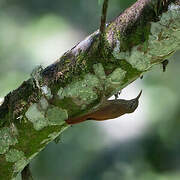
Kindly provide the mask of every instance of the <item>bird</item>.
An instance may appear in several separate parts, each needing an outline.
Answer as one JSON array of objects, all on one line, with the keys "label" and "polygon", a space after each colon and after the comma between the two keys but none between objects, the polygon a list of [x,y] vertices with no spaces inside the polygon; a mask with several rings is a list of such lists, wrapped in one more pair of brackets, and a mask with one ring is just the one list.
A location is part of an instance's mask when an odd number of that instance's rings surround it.
[{"label": "bird", "polygon": [[133,99],[129,100],[121,99],[107,100],[103,101],[102,105],[99,106],[99,108],[93,111],[81,116],[73,117],[68,118],[66,121],[67,124],[75,124],[83,122],[89,120],[102,121],[119,117],[125,114],[133,113],[137,108],[139,103],[139,99],[142,93],[142,90],[141,90],[137,97]]}]

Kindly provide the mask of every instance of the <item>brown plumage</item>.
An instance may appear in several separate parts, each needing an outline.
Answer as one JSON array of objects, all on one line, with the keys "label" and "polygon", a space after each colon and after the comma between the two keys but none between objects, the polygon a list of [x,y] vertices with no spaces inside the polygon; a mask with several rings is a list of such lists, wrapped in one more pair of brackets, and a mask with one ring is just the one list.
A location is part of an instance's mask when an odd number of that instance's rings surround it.
[{"label": "brown plumage", "polygon": [[112,119],[119,117],[125,114],[134,112],[138,106],[139,102],[139,99],[142,93],[142,91],[141,90],[139,94],[136,98],[129,100],[120,99],[110,100],[105,101],[96,111],[94,111],[82,116],[70,118],[65,121],[69,124],[74,124],[82,122],[88,120],[92,120],[101,121],[105,120]]}]

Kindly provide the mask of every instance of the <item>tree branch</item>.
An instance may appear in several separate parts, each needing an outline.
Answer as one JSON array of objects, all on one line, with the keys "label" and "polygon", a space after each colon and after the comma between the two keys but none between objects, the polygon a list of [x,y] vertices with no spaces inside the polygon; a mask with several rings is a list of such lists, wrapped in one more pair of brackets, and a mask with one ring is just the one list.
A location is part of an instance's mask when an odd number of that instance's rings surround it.
[{"label": "tree branch", "polygon": [[100,34],[98,30],[67,52],[53,64],[44,69],[40,67],[34,70],[29,80],[23,82],[19,88],[10,93],[5,97],[4,102],[0,107],[0,179],[10,179],[18,174],[47,144],[53,140],[69,126],[66,122],[69,118],[79,117],[97,109],[101,106],[102,98],[106,99],[132,82],[149,70],[154,65],[160,63],[175,52],[180,49],[180,0],[138,0],[136,3],[126,10],[105,28],[104,35],[104,40],[103,47],[99,48],[100,40]]}]

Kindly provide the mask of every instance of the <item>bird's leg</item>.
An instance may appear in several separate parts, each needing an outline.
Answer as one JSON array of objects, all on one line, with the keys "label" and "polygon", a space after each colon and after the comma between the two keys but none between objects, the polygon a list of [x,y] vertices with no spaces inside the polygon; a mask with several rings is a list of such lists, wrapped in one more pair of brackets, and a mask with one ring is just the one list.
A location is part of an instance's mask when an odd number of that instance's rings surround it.
[{"label": "bird's leg", "polygon": [[168,64],[169,62],[169,60],[165,59],[162,63],[161,61],[163,68],[163,72],[165,72]]},{"label": "bird's leg", "polygon": [[116,101],[121,93],[121,91],[118,91],[118,92],[114,94],[115,98]]}]

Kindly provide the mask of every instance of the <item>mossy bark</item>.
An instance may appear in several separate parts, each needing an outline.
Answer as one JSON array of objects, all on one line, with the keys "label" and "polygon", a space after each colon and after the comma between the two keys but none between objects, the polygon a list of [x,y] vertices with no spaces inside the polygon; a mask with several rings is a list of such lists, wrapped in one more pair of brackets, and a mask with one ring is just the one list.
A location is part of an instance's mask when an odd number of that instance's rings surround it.
[{"label": "mossy bark", "polygon": [[67,52],[53,64],[44,69],[40,67],[34,70],[30,79],[22,83],[20,87],[6,96],[3,103],[0,107],[0,179],[5,180],[11,179],[17,175],[31,160],[36,155],[51,141],[55,139],[68,125],[65,120],[69,118],[80,116],[99,107],[102,102],[102,98],[108,98],[113,94],[122,89],[135,80],[148,70],[154,65],[161,62],[175,52],[180,49],[180,0],[139,0],[134,5],[129,8],[106,27],[103,42],[100,42],[100,35],[98,30]]}]

